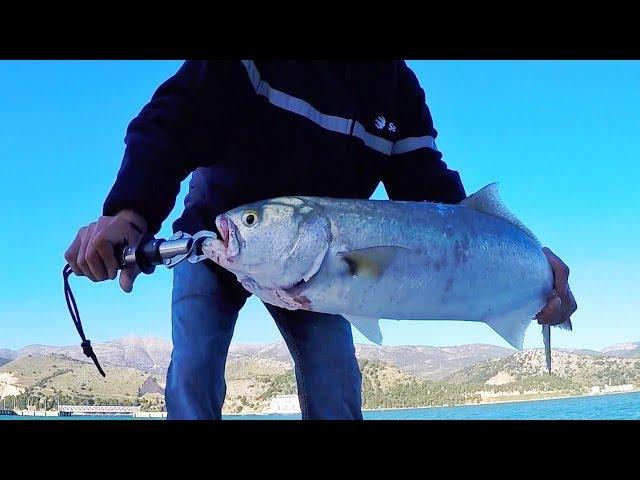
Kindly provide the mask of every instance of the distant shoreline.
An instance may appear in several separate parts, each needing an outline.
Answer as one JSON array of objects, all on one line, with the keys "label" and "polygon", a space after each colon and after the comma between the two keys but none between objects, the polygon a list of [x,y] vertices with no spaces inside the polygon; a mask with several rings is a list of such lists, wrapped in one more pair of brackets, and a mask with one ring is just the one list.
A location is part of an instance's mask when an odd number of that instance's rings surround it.
[{"label": "distant shoreline", "polygon": [[491,405],[495,404],[516,403],[533,402],[538,401],[562,399],[575,398],[592,397],[630,393],[636,393],[640,392],[640,389],[634,389],[634,390],[594,393],[590,393],[579,395],[571,395],[553,396],[537,398],[517,399],[513,399],[493,401],[485,401],[477,403],[466,403],[454,405],[421,406],[411,407],[394,407],[374,409],[363,409],[363,411],[371,412],[384,411],[407,410],[438,408],[451,408],[469,406]]},{"label": "distant shoreline", "polygon": [[[474,403],[467,403],[455,405],[422,406],[400,407],[376,408],[372,409],[362,408],[363,412],[395,411],[404,410],[412,410],[438,408],[450,408],[470,406],[475,406],[499,404],[532,402],[550,400],[575,398],[592,397],[630,393],[636,393],[640,392],[640,388],[635,390],[605,392],[597,393],[590,393],[579,395],[571,395],[553,396],[537,398],[524,398],[520,399],[516,398],[512,399]],[[251,413],[223,413],[223,416],[250,416],[254,415],[258,416],[275,415],[299,415],[299,413],[255,412]]]},{"label": "distant shoreline", "polygon": [[[616,391],[596,393],[589,393],[581,395],[572,395],[552,396],[539,398],[517,399],[513,399],[484,402],[453,405],[424,406],[406,407],[394,407],[369,409],[365,408],[362,409],[363,412],[396,411],[407,410],[414,410],[438,408],[449,408],[498,404],[534,402],[547,400],[551,400],[575,398],[594,397],[621,394],[640,393],[640,388],[626,391]],[[255,416],[278,415],[299,415],[299,412],[286,413],[268,412],[253,412],[251,413],[223,413],[223,416]],[[26,415],[32,418],[49,418],[49,416],[37,415]]]}]

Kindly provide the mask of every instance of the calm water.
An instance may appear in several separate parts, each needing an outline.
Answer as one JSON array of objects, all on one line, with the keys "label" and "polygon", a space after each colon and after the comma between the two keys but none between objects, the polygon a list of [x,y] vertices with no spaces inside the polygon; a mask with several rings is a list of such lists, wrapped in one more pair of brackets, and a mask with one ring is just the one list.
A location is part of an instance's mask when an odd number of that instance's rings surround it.
[{"label": "calm water", "polygon": [[[462,420],[466,419],[481,420],[506,420],[539,419],[577,420],[640,419],[640,392],[620,394],[574,398],[485,405],[378,411],[372,412],[364,412],[365,419],[372,420]],[[121,416],[92,417],[88,416],[60,417],[45,417],[0,416],[0,420],[37,420],[41,419],[52,420],[73,420],[92,419],[131,420],[131,417]],[[228,420],[292,420],[299,419],[300,415],[251,415],[237,416],[224,416]]]}]

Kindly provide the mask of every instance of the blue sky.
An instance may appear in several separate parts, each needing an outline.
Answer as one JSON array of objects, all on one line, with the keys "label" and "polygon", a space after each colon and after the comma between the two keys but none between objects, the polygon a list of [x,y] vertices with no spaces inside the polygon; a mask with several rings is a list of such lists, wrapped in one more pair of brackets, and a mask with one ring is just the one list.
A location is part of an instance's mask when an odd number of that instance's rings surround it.
[{"label": "blue sky", "polygon": [[[409,61],[423,86],[439,134],[437,143],[449,165],[460,172],[468,194],[493,181],[500,181],[503,199],[512,211],[571,267],[571,284],[580,309],[574,316],[574,332],[554,332],[554,345],[599,348],[612,343],[640,340],[639,252],[637,245],[640,234],[638,177],[640,153],[640,61]],[[0,249],[3,254],[0,302],[0,347],[17,348],[34,343],[62,345],[79,342],[63,299],[61,277],[63,254],[79,227],[96,219],[122,159],[124,130],[160,83],[179,68],[181,61],[0,61],[0,202],[2,226]],[[153,275],[139,277],[132,295],[123,294],[115,282],[92,283],[85,278],[71,278],[87,335],[95,342],[128,335],[170,337],[170,308],[171,272],[159,267]],[[465,322],[382,322],[385,344],[449,345],[478,342],[506,345],[487,325]],[[281,337],[260,301],[252,297],[241,313],[233,342],[271,342]],[[184,189],[159,235],[169,237],[172,221],[181,213]],[[538,327],[531,325],[524,347],[537,347],[542,345]],[[385,198],[384,190],[379,188],[373,198]],[[357,342],[367,342],[358,332],[353,333]]]}]

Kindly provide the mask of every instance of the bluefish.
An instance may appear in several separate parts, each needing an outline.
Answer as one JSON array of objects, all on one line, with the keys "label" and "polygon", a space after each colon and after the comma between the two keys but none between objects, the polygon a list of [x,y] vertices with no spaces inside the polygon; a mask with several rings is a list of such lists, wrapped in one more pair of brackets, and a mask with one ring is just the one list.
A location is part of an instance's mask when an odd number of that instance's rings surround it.
[{"label": "bluefish", "polygon": [[[222,267],[234,273],[245,288],[267,303],[293,310],[300,309],[342,315],[371,341],[382,344],[379,318],[402,320],[451,320],[485,322],[515,348],[521,349],[527,327],[545,304],[553,288],[553,273],[539,241],[500,201],[497,183],[493,183],[455,205],[426,202],[348,199],[297,196],[276,198],[241,206],[216,217],[216,225],[223,238],[205,241],[202,252]],[[547,366],[550,371],[550,329],[547,325],[543,329]],[[569,320],[563,327],[570,328]]]}]

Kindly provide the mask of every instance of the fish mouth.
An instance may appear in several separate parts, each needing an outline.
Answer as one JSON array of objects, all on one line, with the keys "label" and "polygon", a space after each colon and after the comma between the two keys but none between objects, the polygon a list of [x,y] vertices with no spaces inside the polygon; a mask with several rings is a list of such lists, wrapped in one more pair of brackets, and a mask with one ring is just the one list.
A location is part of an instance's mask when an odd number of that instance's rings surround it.
[{"label": "fish mouth", "polygon": [[228,248],[229,236],[229,222],[227,216],[223,214],[216,217],[216,226],[220,234],[223,243],[226,250]]},{"label": "fish mouth", "polygon": [[221,241],[224,246],[226,260],[231,262],[236,257],[237,257],[240,251],[240,247],[239,234],[237,228],[231,219],[228,218],[224,213],[216,217],[215,223],[221,237]]}]

